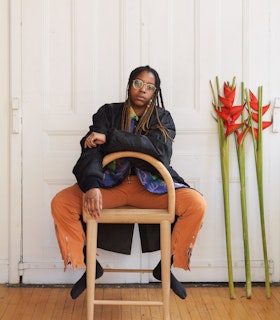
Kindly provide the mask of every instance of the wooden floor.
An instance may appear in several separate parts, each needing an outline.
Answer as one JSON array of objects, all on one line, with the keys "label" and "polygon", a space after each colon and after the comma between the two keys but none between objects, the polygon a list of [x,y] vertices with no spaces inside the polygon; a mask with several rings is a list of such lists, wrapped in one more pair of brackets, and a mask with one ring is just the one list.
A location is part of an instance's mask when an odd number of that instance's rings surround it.
[{"label": "wooden floor", "polygon": [[[229,319],[244,320],[280,320],[280,286],[273,286],[271,289],[271,298],[267,300],[264,287],[260,286],[253,287],[252,299],[247,299],[245,295],[245,289],[242,287],[235,287],[236,299],[229,299],[229,291],[227,287],[211,286],[188,286],[188,296],[186,300],[181,300],[171,292],[171,320],[209,320],[225,320]],[[67,320],[86,319],[86,296],[85,292],[76,300],[72,300],[69,294],[70,287],[11,287],[4,285],[0,285],[0,320]],[[161,308],[156,306],[151,307],[129,306],[98,306],[95,307],[95,320],[156,320],[162,319],[162,315]],[[134,286],[124,287],[117,286],[105,287],[97,287],[96,295],[100,300],[103,297],[114,299],[114,298],[127,300],[135,298],[146,299],[151,299],[160,298],[160,287],[155,285],[143,287]]]}]

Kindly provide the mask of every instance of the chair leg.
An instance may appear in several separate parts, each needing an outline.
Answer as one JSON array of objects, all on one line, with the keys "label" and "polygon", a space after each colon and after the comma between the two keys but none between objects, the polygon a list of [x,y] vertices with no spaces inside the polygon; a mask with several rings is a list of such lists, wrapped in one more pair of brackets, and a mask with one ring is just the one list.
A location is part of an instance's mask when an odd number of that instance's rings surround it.
[{"label": "chair leg", "polygon": [[170,259],[171,251],[170,253],[171,243],[171,227],[170,222],[166,221],[162,221],[160,225],[160,232],[161,254],[161,270],[162,288],[163,306],[164,320],[170,320]]},{"label": "chair leg", "polygon": [[89,320],[93,320],[94,318],[94,310],[95,288],[95,281],[96,265],[97,231],[97,223],[94,219],[90,219],[87,223],[87,266],[86,264],[87,272],[87,293],[86,291],[87,297],[87,319]]}]

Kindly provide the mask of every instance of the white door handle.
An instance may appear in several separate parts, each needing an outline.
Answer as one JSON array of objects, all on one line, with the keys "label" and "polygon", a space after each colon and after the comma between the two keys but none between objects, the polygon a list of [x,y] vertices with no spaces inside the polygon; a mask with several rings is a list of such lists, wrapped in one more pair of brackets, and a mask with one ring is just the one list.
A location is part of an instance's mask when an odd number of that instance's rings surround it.
[{"label": "white door handle", "polygon": [[16,97],[12,98],[12,133],[15,134],[19,134],[21,130],[21,112],[20,103],[20,99]]}]

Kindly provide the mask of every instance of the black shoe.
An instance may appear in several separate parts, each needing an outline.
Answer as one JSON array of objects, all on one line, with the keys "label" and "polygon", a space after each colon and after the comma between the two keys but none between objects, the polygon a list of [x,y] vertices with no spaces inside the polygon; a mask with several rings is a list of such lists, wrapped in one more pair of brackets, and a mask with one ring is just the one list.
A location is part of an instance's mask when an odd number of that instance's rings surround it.
[{"label": "black shoe", "polygon": [[[174,275],[170,271],[170,286],[174,293],[182,299],[184,299],[188,296],[187,295],[186,289],[182,283],[178,281]],[[161,281],[161,262],[159,262],[155,269],[153,271],[153,275],[156,279]]]},{"label": "black shoe", "polygon": [[[86,288],[86,271],[82,276],[73,286],[70,293],[70,294],[73,300],[79,297]],[[97,260],[96,261],[96,274],[95,279],[96,279],[100,278],[103,274],[103,269]]]}]

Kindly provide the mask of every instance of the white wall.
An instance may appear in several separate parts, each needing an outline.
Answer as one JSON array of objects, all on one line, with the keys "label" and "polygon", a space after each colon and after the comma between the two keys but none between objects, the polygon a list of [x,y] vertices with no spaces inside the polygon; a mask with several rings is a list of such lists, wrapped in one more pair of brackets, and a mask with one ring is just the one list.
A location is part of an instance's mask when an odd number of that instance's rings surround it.
[{"label": "white wall", "polygon": [[[280,169],[279,165],[280,155],[280,133],[276,134],[269,135],[269,142],[265,151],[269,154],[268,159],[269,157],[268,163],[265,169],[269,178],[266,185],[268,189],[266,201],[269,205],[267,234],[270,234],[269,252],[271,260],[273,260],[273,273],[272,280],[279,282],[280,280],[280,252],[279,248],[280,240],[280,199],[279,195],[280,185]],[[280,2],[277,0],[271,0],[269,10],[270,17],[269,22],[270,20],[269,31],[270,29],[268,56],[267,55],[269,73],[268,96],[271,100],[273,107],[275,104],[274,97],[280,97],[280,61],[279,57],[280,49],[280,30],[279,26]],[[260,41],[262,47],[263,46],[262,41]]]},{"label": "white wall", "polygon": [[[231,80],[235,75],[239,84],[242,79],[255,93],[259,84],[264,86],[264,104],[270,100],[274,106],[274,97],[280,97],[280,25],[279,21],[280,3],[276,0],[224,1],[220,0],[180,1],[114,1],[115,6],[107,16],[106,2],[94,0],[94,9],[99,11],[89,12],[87,19],[90,27],[91,15],[95,18],[94,25],[103,31],[104,38],[95,30],[89,30],[90,43],[82,42],[82,46],[89,47],[89,52],[73,51],[80,57],[87,53],[92,64],[90,69],[74,69],[82,72],[78,84],[78,91],[71,95],[70,89],[63,91],[65,100],[75,97],[78,108],[87,107],[81,111],[89,113],[101,104],[112,101],[124,96],[124,89],[128,73],[136,63],[149,63],[161,71],[165,101],[177,124],[177,136],[174,148],[173,166],[189,181],[205,194],[208,204],[207,217],[194,252],[191,276],[181,275],[183,279],[195,281],[227,281],[224,237],[223,212],[216,125],[211,116],[211,96],[209,83],[218,74],[221,82]],[[10,217],[16,217],[9,207],[9,183],[14,184],[9,179],[9,135],[9,13],[8,0],[0,0],[0,41],[1,46],[0,59],[0,113],[0,156],[1,177],[0,181],[1,201],[0,230],[0,282],[8,281],[9,239]],[[280,217],[279,213],[280,203],[279,191],[280,187],[279,149],[280,133],[273,133],[271,128],[264,131],[265,141],[264,167],[265,179],[265,199],[268,247],[272,281],[280,281]],[[251,254],[254,280],[262,281],[262,259],[259,226],[259,219],[254,177],[254,166],[249,164],[247,173],[249,182],[248,202],[251,244]],[[240,221],[238,173],[236,167],[234,146],[231,150],[232,160],[231,186],[232,194],[232,230],[235,280],[241,281],[244,275],[243,270],[242,233]],[[65,155],[67,164],[73,163],[78,152],[78,145],[74,148],[73,140],[80,138],[71,133],[69,149],[62,150],[60,160],[65,164]],[[32,81],[39,85],[34,78],[29,80],[30,73],[23,69],[23,89],[28,88],[27,93],[26,106],[31,108],[34,99]],[[32,22],[40,18],[31,7],[23,13],[30,16],[25,27],[32,29]],[[66,171],[64,166],[60,183],[73,178],[70,171]],[[52,81],[51,88],[54,93],[53,111],[56,117],[55,103],[61,92],[55,92]],[[24,45],[24,60],[28,62],[28,41]],[[54,142],[61,133],[54,129],[50,130]],[[33,42],[34,48],[41,50],[41,43]],[[27,1],[31,4],[40,6],[40,1]],[[73,121],[77,127],[72,130],[81,133],[77,122]],[[104,83],[109,83],[112,89],[109,93]],[[64,61],[63,68],[72,60],[69,52],[69,61]],[[68,35],[68,46],[72,39],[81,41]],[[39,68],[30,70],[37,76]],[[251,151],[248,151],[248,159],[253,160]],[[115,19],[105,21],[112,13]],[[40,250],[40,242],[36,241],[36,249]],[[90,88],[92,83],[96,84],[95,91]],[[33,247],[29,247],[30,255],[34,253]],[[81,121],[87,123],[87,114]],[[34,119],[25,119],[31,124]],[[150,9],[150,16],[144,14]],[[29,146],[23,152],[28,154]],[[87,78],[85,85],[81,79]],[[55,155],[60,154],[55,147]],[[17,225],[12,231],[19,230]],[[31,268],[26,273],[35,271]],[[61,72],[58,77],[64,78]],[[52,188],[57,188],[54,182]],[[33,215],[29,209],[28,214]],[[60,110],[62,116],[64,110]]]},{"label": "white wall", "polygon": [[0,218],[0,283],[8,281],[8,253],[9,243],[8,239],[9,225],[9,150],[9,49],[9,29],[8,0],[1,0],[0,3],[0,78],[0,173],[0,207],[1,205]]}]

